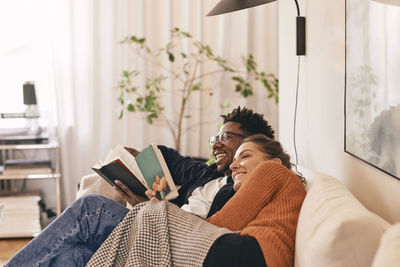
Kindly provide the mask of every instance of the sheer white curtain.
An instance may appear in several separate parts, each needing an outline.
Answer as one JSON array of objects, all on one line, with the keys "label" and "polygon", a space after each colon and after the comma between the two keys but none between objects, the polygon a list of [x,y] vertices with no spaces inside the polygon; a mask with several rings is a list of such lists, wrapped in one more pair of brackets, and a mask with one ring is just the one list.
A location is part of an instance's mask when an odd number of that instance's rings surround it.
[{"label": "sheer white curtain", "polygon": [[[118,43],[127,35],[145,36],[152,47],[160,47],[169,41],[169,30],[173,27],[179,27],[191,33],[195,38],[208,44],[221,55],[233,61],[237,61],[249,52],[253,54],[262,70],[277,75],[278,64],[277,37],[277,7],[274,3],[252,9],[215,17],[205,17],[206,13],[215,5],[217,1],[185,0],[105,0],[97,1],[59,0],[50,2],[51,8],[48,19],[48,24],[51,34],[52,53],[51,70],[56,97],[55,106],[58,124],[58,134],[62,145],[63,195],[64,204],[70,203],[75,197],[76,188],[81,176],[92,172],[90,166],[99,159],[104,158],[109,149],[117,143],[141,149],[151,142],[173,146],[173,141],[167,129],[160,126],[151,126],[133,114],[126,114],[122,120],[118,120],[118,91],[112,89],[118,79],[122,70],[129,68],[136,58],[129,54],[128,49]],[[211,99],[199,94],[192,99],[192,118],[198,121],[203,126],[194,128],[183,136],[182,153],[197,156],[207,157],[210,153],[207,143],[209,136],[215,133],[220,113],[224,111],[220,106],[226,98],[230,98],[232,108],[239,104],[248,106],[259,112],[264,113],[276,130],[278,121],[277,107],[272,100],[267,100],[266,90],[258,87],[256,96],[245,100],[232,93],[232,84],[222,77],[213,82],[220,88]],[[174,96],[166,98],[166,115],[172,118],[176,116],[177,106]],[[146,64],[142,63],[144,75],[147,71]],[[173,88],[175,82],[169,81],[169,89]],[[200,70],[205,71],[206,65]]]}]

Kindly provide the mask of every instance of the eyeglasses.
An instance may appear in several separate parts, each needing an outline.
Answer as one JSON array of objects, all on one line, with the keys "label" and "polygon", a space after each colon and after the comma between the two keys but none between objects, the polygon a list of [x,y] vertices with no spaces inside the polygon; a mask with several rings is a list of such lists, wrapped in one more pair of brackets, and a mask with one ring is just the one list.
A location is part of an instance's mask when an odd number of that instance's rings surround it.
[{"label": "eyeglasses", "polygon": [[228,140],[228,136],[229,134],[241,137],[243,138],[248,136],[232,132],[226,131],[222,131],[222,132],[215,136],[212,136],[209,141],[209,144],[211,148],[216,142],[218,142],[222,144],[226,144],[227,140]]}]

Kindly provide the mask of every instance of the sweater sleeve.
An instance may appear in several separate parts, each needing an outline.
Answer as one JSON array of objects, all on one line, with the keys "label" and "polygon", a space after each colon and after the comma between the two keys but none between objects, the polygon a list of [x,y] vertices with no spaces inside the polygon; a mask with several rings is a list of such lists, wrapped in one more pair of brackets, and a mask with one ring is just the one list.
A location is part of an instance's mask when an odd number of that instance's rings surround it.
[{"label": "sweater sleeve", "polygon": [[284,182],[291,171],[279,163],[272,161],[266,161],[259,163],[252,175],[246,179],[246,180],[236,193],[226,204],[220,211],[208,219],[209,222],[221,227],[225,227],[231,230],[236,231],[241,230],[256,217],[259,212],[271,201],[279,189],[283,186]]}]

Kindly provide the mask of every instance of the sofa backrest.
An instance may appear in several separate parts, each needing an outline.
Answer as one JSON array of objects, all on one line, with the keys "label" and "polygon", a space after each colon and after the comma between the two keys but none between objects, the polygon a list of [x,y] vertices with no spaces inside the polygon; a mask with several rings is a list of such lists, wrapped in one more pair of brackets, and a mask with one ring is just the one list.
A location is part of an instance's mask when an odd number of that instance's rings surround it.
[{"label": "sofa backrest", "polygon": [[326,175],[314,175],[308,186],[308,192],[301,209],[297,229],[296,238],[295,267],[309,267],[313,266],[318,267],[322,266],[327,267],[360,267],[371,266],[374,257],[378,247],[380,239],[385,230],[389,227],[389,223],[377,215],[366,209],[350,192],[344,185],[334,178]]}]

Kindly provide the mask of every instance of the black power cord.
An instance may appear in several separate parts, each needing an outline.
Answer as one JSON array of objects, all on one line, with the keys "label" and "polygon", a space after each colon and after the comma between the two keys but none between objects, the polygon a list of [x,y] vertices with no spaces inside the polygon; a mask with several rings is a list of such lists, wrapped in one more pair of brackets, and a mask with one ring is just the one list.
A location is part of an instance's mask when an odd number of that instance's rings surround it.
[{"label": "black power cord", "polygon": [[295,164],[294,164],[297,174],[298,172],[302,178],[303,175],[297,170],[298,161],[298,157],[296,139],[296,129],[297,119],[298,97],[299,90],[300,68],[300,56],[305,55],[306,41],[305,43],[306,30],[305,17],[300,16],[300,10],[299,5],[297,0],[295,0],[297,10],[296,25],[296,54],[298,58],[297,67],[296,91],[295,104],[294,116],[293,127],[293,142],[295,157]]},{"label": "black power cord", "polygon": [[293,167],[294,165],[295,170],[304,186],[305,186],[306,188],[307,184],[306,180],[302,173],[298,170],[297,165],[298,167],[298,157],[296,141],[296,129],[297,117],[298,97],[299,86],[300,70],[300,56],[298,56],[297,76],[296,84],[296,88],[295,107],[294,113],[293,130],[293,141],[295,156],[295,164],[292,164]]},{"label": "black power cord", "polygon": [[297,76],[296,87],[295,107],[294,114],[293,133],[293,140],[295,156],[295,160],[296,170],[297,170],[298,161],[298,157],[296,141],[296,132],[297,114],[298,100],[299,82],[300,64],[300,56],[298,56]]}]

